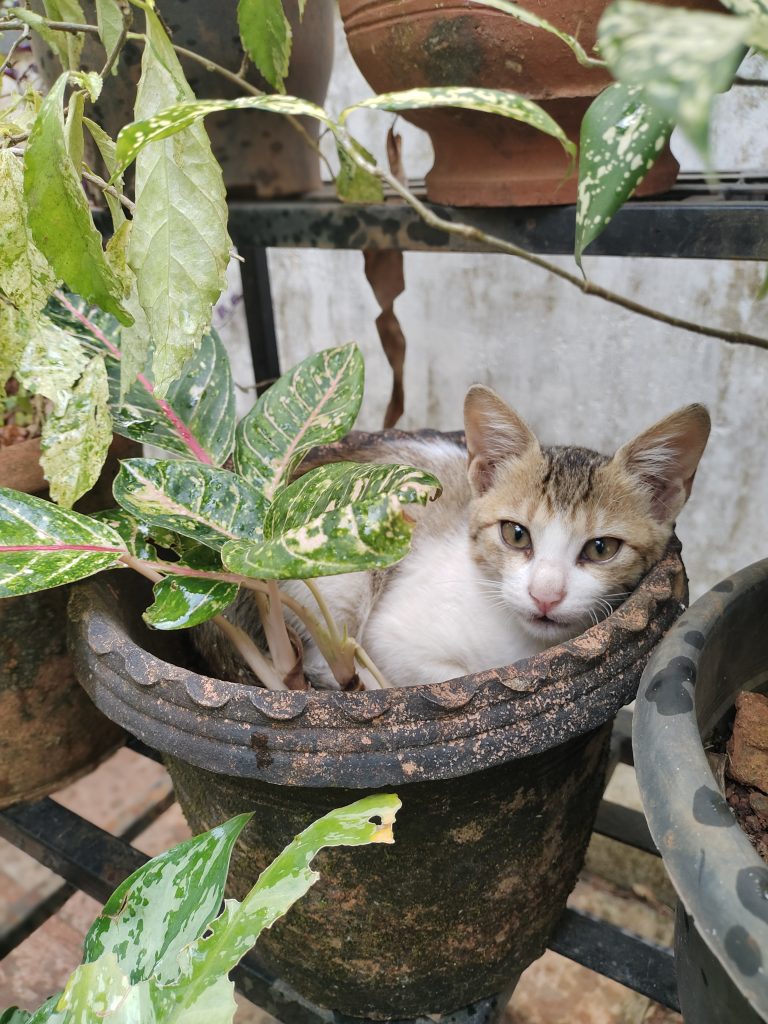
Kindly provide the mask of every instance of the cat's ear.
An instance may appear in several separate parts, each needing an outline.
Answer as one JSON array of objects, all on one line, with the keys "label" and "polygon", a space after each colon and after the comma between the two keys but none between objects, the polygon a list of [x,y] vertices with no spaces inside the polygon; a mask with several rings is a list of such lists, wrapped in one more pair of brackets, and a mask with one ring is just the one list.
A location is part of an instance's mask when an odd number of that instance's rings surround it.
[{"label": "cat's ear", "polygon": [[538,447],[538,441],[526,423],[490,388],[483,385],[472,385],[466,396],[464,406],[464,418],[469,460],[469,478],[473,491],[480,495],[491,486],[499,463],[519,457],[532,446]]},{"label": "cat's ear", "polygon": [[696,471],[710,432],[711,421],[707,409],[699,404],[691,404],[669,415],[620,448],[614,457],[615,463],[624,468],[648,488],[652,504],[652,513],[658,521],[668,523],[675,519],[688,499]]}]

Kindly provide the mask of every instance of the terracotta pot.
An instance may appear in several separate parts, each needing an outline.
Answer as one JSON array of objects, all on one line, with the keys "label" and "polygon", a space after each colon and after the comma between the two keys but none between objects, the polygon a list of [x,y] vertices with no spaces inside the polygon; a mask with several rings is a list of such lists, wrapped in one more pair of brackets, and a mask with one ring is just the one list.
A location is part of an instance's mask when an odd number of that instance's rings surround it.
[{"label": "terracotta pot", "polygon": [[[592,99],[612,81],[605,70],[580,67],[570,50],[552,34],[527,26],[512,17],[466,0],[339,0],[351,53],[371,87],[377,92],[416,87],[451,85],[485,86],[513,90],[540,103],[577,144],[582,119]],[[501,116],[442,108],[403,115],[430,134],[436,161],[426,180],[428,196],[432,201],[461,206],[486,205],[496,206],[565,204],[576,202],[577,174],[568,175],[568,158],[557,141],[531,128]],[[595,43],[597,24],[609,0],[528,0],[523,6],[579,39],[588,51]],[[667,147],[638,190],[639,196],[666,190],[674,183],[679,167]],[[710,0],[662,0],[668,6],[720,8]]]},{"label": "terracotta pot", "polygon": [[[522,970],[545,949],[580,869],[601,794],[610,722],[619,707],[633,697],[648,654],[680,612],[686,593],[685,575],[676,542],[619,611],[577,639],[515,665],[434,685],[367,692],[274,692],[197,673],[179,635],[151,633],[139,616],[149,599],[144,581],[122,573],[77,585],[70,604],[71,644],[81,682],[103,712],[165,755],[180,801],[194,831],[201,830],[243,810],[257,810],[234,853],[231,894],[243,896],[257,875],[293,835],[325,811],[375,790],[395,790],[402,799],[394,847],[327,851],[316,860],[323,880],[259,941],[259,956],[274,974],[314,1002],[354,1016],[400,1018],[451,1011],[513,986]],[[335,457],[356,455],[352,444],[334,447]]]},{"label": "terracotta pot", "polygon": [[[204,120],[215,154],[221,164],[229,198],[251,199],[295,195],[321,187],[318,156],[283,116],[259,112],[219,112]],[[290,73],[286,85],[287,92],[322,105],[327,91],[333,59],[333,26],[334,6],[332,0],[310,0],[303,19],[299,19],[297,0],[285,0],[285,8],[294,33]],[[202,54],[235,72],[243,59],[236,21],[236,0],[212,3],[207,0],[163,0],[158,6],[177,44]],[[143,47],[130,41],[122,53],[119,76],[109,78],[95,107],[95,118],[113,138],[123,125],[133,120],[133,106]],[[191,87],[199,98],[233,98],[244,95],[237,86],[193,61],[181,59]],[[61,71],[58,60],[33,33],[33,47],[45,78],[51,83]],[[104,50],[92,37],[83,50],[83,64],[98,71],[104,62]],[[270,93],[273,89],[253,70],[248,75],[249,82]],[[319,128],[316,120],[300,119],[311,137],[317,140]],[[88,21],[95,22],[94,1],[88,0],[82,4]],[[141,13],[135,10],[135,21],[140,23]]]}]

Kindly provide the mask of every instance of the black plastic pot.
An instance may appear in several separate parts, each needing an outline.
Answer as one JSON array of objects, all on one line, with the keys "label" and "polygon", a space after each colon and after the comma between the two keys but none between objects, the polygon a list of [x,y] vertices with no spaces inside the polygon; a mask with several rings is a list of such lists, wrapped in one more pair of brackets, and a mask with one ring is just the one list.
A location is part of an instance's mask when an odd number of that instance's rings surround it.
[{"label": "black plastic pot", "polygon": [[757,1024],[768,1019],[768,868],[743,834],[718,787],[705,756],[705,744],[728,727],[735,698],[739,690],[768,690],[768,560],[764,560],[719,583],[687,611],[660,645],[643,675],[634,715],[634,753],[637,777],[649,826],[680,899],[676,931],[676,954],[680,1002],[686,1024]]}]

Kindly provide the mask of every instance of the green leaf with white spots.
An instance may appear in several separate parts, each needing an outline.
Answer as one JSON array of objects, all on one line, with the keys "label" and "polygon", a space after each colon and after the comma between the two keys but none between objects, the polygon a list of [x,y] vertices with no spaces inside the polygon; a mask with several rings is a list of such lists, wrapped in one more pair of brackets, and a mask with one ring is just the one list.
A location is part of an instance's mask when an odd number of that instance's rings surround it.
[{"label": "green leaf with white spots", "polygon": [[384,568],[402,559],[409,550],[413,524],[404,517],[401,502],[393,495],[356,502],[327,512],[263,541],[230,541],[222,547],[222,563],[231,571],[248,577],[264,579],[302,579]]},{"label": "green leaf with white spots", "polygon": [[549,22],[521,6],[508,0],[475,0],[480,6],[492,8],[507,14],[528,25],[546,31],[555,36],[571,49],[578,63],[586,67],[604,67],[604,62],[588,55],[578,40],[569,34],[557,28]]},{"label": "green leaf with white spots", "polygon": [[28,1011],[20,1009],[16,1007],[12,1007],[0,1014],[0,1024],[29,1024],[32,1014]]},{"label": "green leaf with white spots", "polygon": [[17,596],[73,582],[119,564],[120,557],[126,549],[119,535],[104,523],[95,522],[88,517],[59,507],[48,501],[5,488],[0,488],[0,597]]},{"label": "green leaf with white spots", "polygon": [[183,1017],[176,1015],[181,1007],[202,997],[206,990],[229,972],[254,945],[264,929],[272,926],[321,877],[311,866],[312,861],[322,848],[393,842],[392,826],[402,802],[393,794],[376,794],[331,812],[312,824],[295,838],[289,845],[263,872],[243,901],[227,900],[223,912],[211,923],[207,934],[191,944],[178,964],[178,975],[172,984],[162,986],[152,981],[152,1001],[159,1018],[164,1021],[184,1021]]},{"label": "green leaf with white spots", "polygon": [[116,1024],[127,1024],[131,1018],[126,1015],[126,1001],[130,994],[130,982],[120,967],[115,953],[109,953],[100,958],[98,962],[81,964],[71,975],[56,1005],[55,1012],[49,1019],[52,1024],[94,1024],[105,1019]]},{"label": "green leaf with white spots", "polygon": [[27,209],[24,193],[24,174],[22,160],[7,149],[0,149],[0,291],[20,310],[29,314],[37,313],[44,305],[57,283],[55,274],[45,258],[34,243],[27,221]]},{"label": "green leaf with white spots", "polygon": [[431,473],[409,466],[382,464],[361,464],[350,462],[339,462],[317,467],[278,492],[264,519],[264,537],[270,540],[288,531],[299,529],[306,523],[326,513],[359,503],[366,504],[392,495],[403,505],[416,503],[424,505],[442,492],[439,480]]},{"label": "green leaf with white spots", "polygon": [[204,834],[185,841],[151,860],[128,877],[115,891],[90,929],[84,941],[84,963],[92,963],[109,952],[119,956],[120,967],[132,984],[154,977],[160,984],[172,982],[178,976],[180,952],[201,936],[221,904],[232,851],[235,842],[252,815],[242,814]]},{"label": "green leaf with white spots", "polygon": [[231,110],[257,110],[282,115],[298,115],[309,116],[330,126],[331,122],[323,108],[309,101],[287,95],[266,95],[257,97],[249,96],[231,100],[197,100],[170,105],[153,116],[132,123],[123,127],[118,134],[116,153],[120,170],[124,170],[144,149],[148,144],[172,137],[181,131],[197,124],[208,114]]},{"label": "green leaf with white spots", "polygon": [[261,396],[252,410],[239,424],[236,437],[235,464],[238,473],[263,490],[266,498],[271,501],[279,487],[287,483],[310,448],[341,439],[353,426],[362,401],[364,384],[364,364],[359,350],[354,343],[324,350],[310,356],[284,375]]},{"label": "green leaf with white spots", "polygon": [[604,12],[598,27],[599,46],[615,78],[626,85],[644,87],[646,101],[680,127],[705,158],[709,159],[709,128],[712,105],[716,95],[729,88],[745,52],[751,24],[750,19],[676,8],[666,8],[633,0],[618,0]]},{"label": "green leaf with white spots", "polygon": [[[97,26],[100,38],[107,55],[111,54],[119,39],[123,28],[123,19],[119,8],[115,0],[95,0],[97,19]],[[119,68],[119,61],[115,61],[111,71],[112,75],[117,75]]]},{"label": "green leaf with white spots", "polygon": [[289,70],[292,42],[292,30],[283,9],[283,0],[239,0],[237,7],[237,18],[242,46],[263,78],[281,93],[285,92],[284,82]]},{"label": "green leaf with white spots", "polygon": [[104,523],[116,532],[121,538],[129,554],[146,561],[155,561],[159,559],[157,546],[174,550],[179,537],[173,532],[150,527],[121,508],[114,508],[97,512],[91,515],[92,520]]},{"label": "green leaf with white spots", "polygon": [[174,630],[198,625],[223,612],[235,599],[239,589],[237,585],[203,578],[177,575],[169,575],[153,586],[154,603],[143,614],[144,621],[151,627],[162,630]]},{"label": "green leaf with white spots", "polygon": [[161,527],[178,533],[218,550],[230,540],[260,537],[266,505],[263,495],[233,473],[197,463],[177,460],[138,459],[124,459],[113,486],[114,497],[122,508],[151,527]]},{"label": "green leaf with white spots", "polygon": [[[136,164],[136,210],[133,218],[128,261],[136,277],[138,299],[145,312],[152,341],[152,375],[157,395],[163,397],[211,325],[212,307],[223,290],[231,246],[227,230],[228,211],[221,169],[214,157],[203,125],[193,124],[173,138],[142,150]],[[194,99],[172,46],[156,14],[146,6],[147,40],[144,48],[135,111],[136,118],[150,117],[169,105]]]},{"label": "green leaf with white spots", "polygon": [[80,169],[74,167],[68,151],[63,110],[64,93],[68,76],[62,73],[44,100],[30,136],[25,153],[24,185],[29,227],[35,243],[49,262],[54,272],[69,288],[113,314],[124,323],[131,323],[131,318],[121,304],[121,286],[104,255],[100,235],[94,225],[87,200],[80,183]]},{"label": "green leaf with white spots", "polygon": [[0,301],[0,389],[4,386],[6,381],[15,373],[22,354],[28,342],[32,329],[30,319],[7,303]]},{"label": "green leaf with white spots", "polygon": [[97,356],[90,360],[62,411],[55,409],[44,422],[41,438],[41,464],[50,486],[50,496],[57,503],[68,508],[95,485],[102,470],[113,435],[111,418],[108,407],[108,380],[103,358]]},{"label": "green leaf with white spots", "polygon": [[23,353],[16,372],[17,378],[30,393],[41,395],[52,401],[56,410],[63,411],[68,403],[75,383],[80,377],[88,362],[88,357],[75,337],[44,318],[31,322],[32,334]]},{"label": "green leaf with white spots", "polygon": [[583,118],[581,132],[575,252],[576,262],[581,266],[582,252],[604,229],[615,213],[633,193],[664,149],[673,128],[672,122],[667,116],[645,102],[645,87],[614,83],[596,97]]},{"label": "green leaf with white spots", "polygon": [[760,17],[768,14],[768,0],[720,0],[723,6],[739,15]]},{"label": "green leaf with white spots", "polygon": [[[377,176],[357,165],[344,146],[337,142],[337,150],[340,166],[334,182],[338,197],[344,202],[374,203],[383,201],[383,186],[381,181]],[[371,164],[375,164],[375,158],[353,139],[350,144]]]},{"label": "green leaf with white spots", "polygon": [[573,160],[576,155],[576,148],[562,129],[546,111],[533,101],[511,91],[477,87],[451,86],[417,88],[377,95],[346,108],[338,118],[342,125],[355,110],[368,109],[395,111],[442,107],[454,107],[501,115],[526,124],[556,139]]},{"label": "green leaf with white spots", "polygon": [[[84,43],[84,34],[53,31],[47,40],[53,47],[60,59],[63,69],[77,70],[80,65],[80,59]],[[53,21],[82,25],[86,20],[79,0],[42,0],[47,18]]]}]

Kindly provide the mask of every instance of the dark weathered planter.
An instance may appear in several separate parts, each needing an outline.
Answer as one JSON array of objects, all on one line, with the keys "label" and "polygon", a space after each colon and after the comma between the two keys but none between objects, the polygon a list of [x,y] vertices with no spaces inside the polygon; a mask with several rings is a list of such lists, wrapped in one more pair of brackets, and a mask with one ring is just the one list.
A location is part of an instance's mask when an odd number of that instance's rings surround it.
[{"label": "dark weathered planter", "polygon": [[766,691],[768,678],[768,560],[761,561],[718,584],[685,613],[656,651],[643,676],[634,716],[634,753],[638,781],[649,826],[680,899],[676,931],[676,953],[680,1002],[686,1024],[757,1024],[768,1019],[768,868],[743,834],[720,791],[706,760],[704,744],[728,725],[736,694],[744,688]]},{"label": "dark weathered planter", "polygon": [[148,596],[126,572],[77,586],[70,605],[71,641],[80,680],[103,712],[165,754],[183,807],[194,829],[203,829],[241,810],[257,810],[234,855],[234,893],[243,894],[258,872],[297,831],[323,812],[375,789],[395,789],[403,800],[394,847],[327,851],[318,861],[324,878],[263,940],[259,949],[269,968],[313,1001],[358,1016],[400,1017],[449,1011],[505,988],[545,947],[579,871],[601,793],[609,723],[620,706],[632,698],[649,652],[679,614],[687,591],[677,542],[615,615],[574,640],[516,665],[430,686],[358,693],[277,693],[205,676],[186,668],[180,636],[146,631],[138,614]]}]

